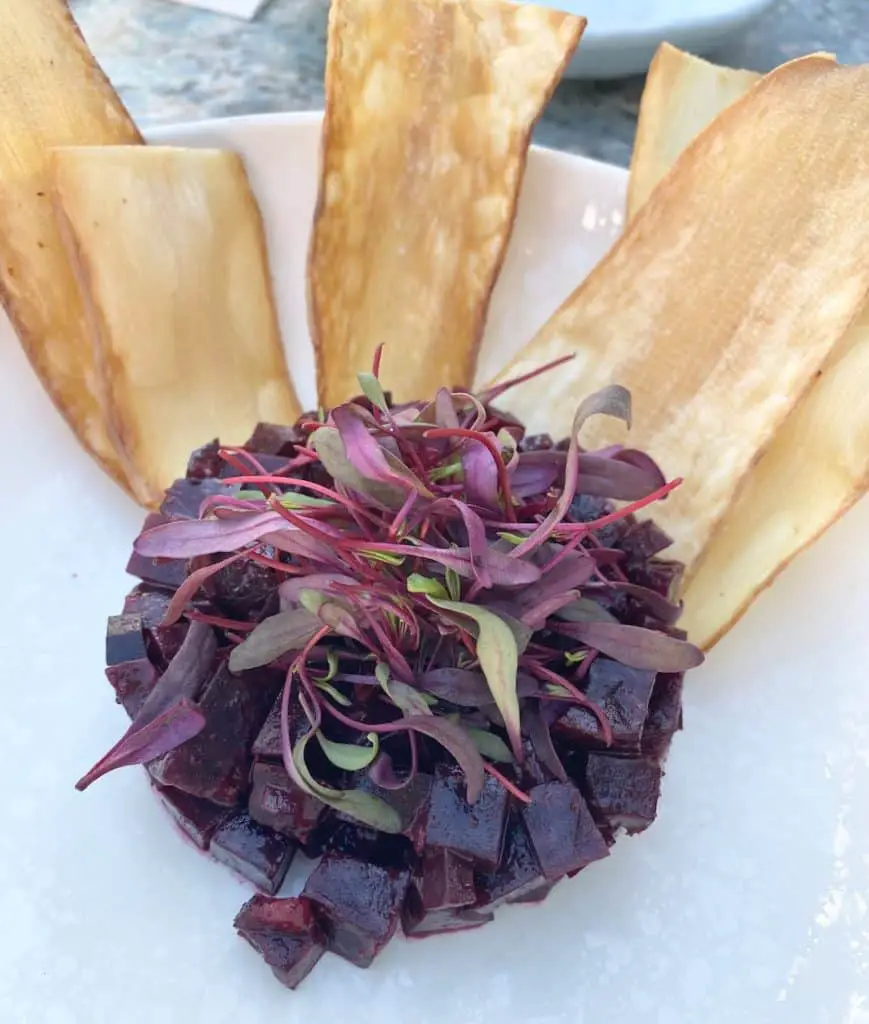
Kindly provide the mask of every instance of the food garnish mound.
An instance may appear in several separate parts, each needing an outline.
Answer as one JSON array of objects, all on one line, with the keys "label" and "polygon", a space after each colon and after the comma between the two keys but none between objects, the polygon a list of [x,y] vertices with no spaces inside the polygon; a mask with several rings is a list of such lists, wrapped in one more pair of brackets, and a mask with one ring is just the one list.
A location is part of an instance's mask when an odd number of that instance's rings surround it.
[{"label": "food garnish mound", "polygon": [[[143,763],[163,802],[192,842],[245,876],[262,891],[241,909],[235,925],[286,985],[296,987],[327,949],[367,967],[400,926],[411,937],[483,926],[499,904],[542,901],[557,882],[607,855],[619,832],[642,832],[655,818],[664,758],[681,720],[682,674],[703,658],[674,625],[681,609],[670,600],[682,567],[661,557],[670,539],[635,513],[673,491],[650,457],[625,447],[585,452],[578,440],[586,419],[605,414],[630,422],[630,395],[620,387],[607,387],[581,403],[569,441],[526,435],[521,424],[491,405],[509,384],[479,396],[441,389],[433,402],[393,405],[381,387],[376,372],[359,376],[363,395],[324,414],[304,416],[291,428],[261,424],[243,448],[201,447],[138,537],[129,570],[141,580],[107,631],[107,674],[132,722],[122,739],[78,784],[82,789],[116,767]],[[319,860],[298,898],[274,898],[298,849]]]}]

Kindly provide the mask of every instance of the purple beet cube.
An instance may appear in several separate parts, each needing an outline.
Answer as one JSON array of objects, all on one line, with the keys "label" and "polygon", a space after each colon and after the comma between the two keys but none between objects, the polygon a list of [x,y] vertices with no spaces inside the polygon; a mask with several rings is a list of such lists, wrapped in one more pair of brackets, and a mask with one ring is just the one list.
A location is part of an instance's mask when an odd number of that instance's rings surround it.
[{"label": "purple beet cube", "polygon": [[[187,576],[187,564],[185,559],[156,559],[146,558],[133,552],[127,564],[126,571],[130,574],[153,586],[166,588],[175,591]],[[158,513],[152,513],[147,516],[143,525],[143,529],[149,529],[168,521],[166,517]]]},{"label": "purple beet cube", "polygon": [[668,752],[673,737],[682,727],[682,704],[683,674],[674,674],[660,673],[657,678],[650,702],[649,712],[643,733],[642,744],[643,753],[662,760]]},{"label": "purple beet cube", "polygon": [[162,672],[180,648],[186,635],[188,624],[182,621],[169,626],[160,625],[171,602],[171,594],[165,591],[156,590],[140,585],[128,594],[124,604],[124,615],[136,614],[140,616],[148,648],[148,654],[158,665]]},{"label": "purple beet cube", "polygon": [[149,770],[155,781],[225,806],[236,806],[247,791],[251,760],[251,748],[282,683],[282,673],[268,670],[256,670],[233,676],[225,664],[220,666],[205,687],[197,704],[207,720],[200,734],[149,764]]},{"label": "purple beet cube", "polygon": [[329,852],[344,855],[389,869],[402,870],[409,867],[415,860],[414,850],[405,836],[389,834],[340,817],[336,815],[324,817],[323,834],[316,837],[323,852]]},{"label": "purple beet cube", "polygon": [[106,665],[111,666],[121,663],[144,659],[148,657],[145,632],[141,616],[135,613],[109,616],[106,634]]},{"label": "purple beet cube", "polygon": [[593,753],[589,757],[586,772],[586,792],[595,818],[613,830],[623,827],[631,835],[645,830],[655,818],[660,790],[662,772],[657,760],[650,758],[628,759]]},{"label": "purple beet cube", "polygon": [[[419,772],[404,788],[396,790],[387,790],[373,784],[367,776],[362,777],[357,784],[359,788],[376,796],[390,805],[398,812],[401,822],[401,835],[409,839],[415,851],[420,854],[425,846],[433,780],[432,776]],[[347,818],[339,812],[338,818],[356,824],[355,819]]]},{"label": "purple beet cube", "polygon": [[303,790],[291,779],[282,765],[256,761],[253,767],[252,790],[249,800],[248,810],[253,819],[295,839],[300,843],[307,843],[326,809],[324,804]]},{"label": "purple beet cube", "polygon": [[492,915],[479,913],[471,908],[476,899],[473,865],[449,850],[440,848],[426,850],[409,888],[402,915],[402,923],[405,934],[411,937],[420,937],[446,932],[478,927],[492,919]]},{"label": "purple beet cube", "polygon": [[574,785],[555,781],[536,787],[530,791],[531,803],[523,807],[522,814],[544,878],[553,882],[570,872],[576,872],[591,862],[606,857],[609,851],[604,838],[596,827],[593,817],[580,792]]},{"label": "purple beet cube", "polygon": [[200,849],[207,850],[214,834],[233,814],[231,810],[167,787],[155,786],[162,803],[181,831]]},{"label": "purple beet cube", "polygon": [[310,901],[305,898],[276,899],[257,894],[242,907],[234,922],[237,931],[264,959],[278,979],[288,988],[295,989],[318,963],[326,949],[326,939]]},{"label": "purple beet cube", "polygon": [[[609,659],[599,657],[592,663],[584,689],[585,695],[600,708],[610,723],[613,735],[612,751],[639,753],[644,725],[648,714],[649,704],[655,681],[655,673],[628,667]],[[606,749],[603,735],[596,717],[586,709],[573,704],[554,725],[553,730],[558,737],[572,745],[595,749]]]},{"label": "purple beet cube", "polygon": [[186,478],[200,480],[219,476],[221,470],[225,463],[219,454],[220,443],[216,440],[194,451],[189,458],[186,473]]},{"label": "purple beet cube", "polygon": [[253,452],[290,457],[294,454],[296,445],[303,445],[307,442],[305,435],[295,427],[265,423],[258,423],[251,437],[244,445],[245,449]]},{"label": "purple beet cube", "polygon": [[264,892],[273,895],[280,888],[297,848],[296,843],[292,839],[254,821],[245,812],[231,817],[216,830],[211,838],[210,851],[213,857],[250,881]]},{"label": "purple beet cube", "polygon": [[394,934],[399,924],[401,910],[409,883],[409,871],[390,869],[346,856],[327,853],[308,878],[303,895],[315,903],[325,921],[329,942],[328,948],[359,967],[368,967]]},{"label": "purple beet cube", "polygon": [[511,812],[508,820],[503,853],[498,867],[492,872],[478,872],[476,877],[477,895],[477,906],[494,908],[505,902],[521,902],[523,898],[540,890],[548,891],[550,884],[544,877],[526,826],[518,812]]},{"label": "purple beet cube", "polygon": [[[253,744],[253,753],[256,758],[261,759],[280,761],[282,756],[280,732],[281,698],[278,694]],[[310,729],[310,724],[298,701],[291,700],[288,712],[290,741],[293,747]],[[311,755],[316,754],[317,744],[310,744],[307,753]]]},{"label": "purple beet cube", "polygon": [[[232,618],[246,619],[263,608],[269,599],[273,597],[284,577],[271,568],[243,558],[227,566],[206,580],[203,589],[213,603],[219,614]],[[266,550],[271,557],[275,557],[275,550]],[[214,556],[213,560],[217,561],[219,556]]]},{"label": "purple beet cube", "polygon": [[145,658],[109,666],[106,670],[106,675],[116,694],[117,702],[121,704],[131,719],[135,717],[157,681],[157,672],[151,662]]},{"label": "purple beet cube", "polygon": [[475,862],[484,870],[494,870],[499,862],[503,846],[509,799],[506,790],[494,779],[487,774],[480,798],[473,804],[467,803],[464,777],[458,772],[442,771],[436,776],[432,791],[427,832],[427,846],[450,849],[459,856]]},{"label": "purple beet cube", "polygon": [[204,477],[205,478],[183,478],[176,481],[168,488],[160,508],[161,514],[171,519],[199,519],[200,507],[205,498],[214,495],[231,495],[237,490],[217,479]]}]

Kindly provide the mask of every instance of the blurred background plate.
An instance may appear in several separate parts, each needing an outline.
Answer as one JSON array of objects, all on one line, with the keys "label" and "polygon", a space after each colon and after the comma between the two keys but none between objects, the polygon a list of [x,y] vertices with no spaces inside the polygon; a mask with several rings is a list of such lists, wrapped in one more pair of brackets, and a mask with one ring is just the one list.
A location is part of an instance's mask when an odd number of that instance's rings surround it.
[{"label": "blurred background plate", "polygon": [[665,41],[699,55],[705,55],[734,42],[767,9],[773,5],[773,0],[630,0],[533,0],[534,3],[582,15],[588,19],[588,26],[566,77],[609,79],[645,72],[659,44]]}]

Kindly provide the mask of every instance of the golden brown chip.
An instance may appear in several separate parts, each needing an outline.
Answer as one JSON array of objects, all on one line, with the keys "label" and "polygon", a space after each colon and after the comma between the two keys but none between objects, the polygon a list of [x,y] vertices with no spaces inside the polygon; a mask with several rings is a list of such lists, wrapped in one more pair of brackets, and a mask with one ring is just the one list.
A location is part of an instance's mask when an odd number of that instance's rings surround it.
[{"label": "golden brown chip", "polygon": [[88,50],[63,0],[4,0],[0,5],[0,298],[43,385],[82,443],[119,482],[124,482],[123,471],[108,438],[98,398],[98,384],[76,284],[57,231],[49,197],[48,165],[50,149],[57,145],[130,144],[141,141],[137,129]]},{"label": "golden brown chip", "polygon": [[321,185],[309,263],[312,332],[317,353],[320,401],[330,407],[359,392],[356,373],[369,370],[377,345],[385,344],[381,380],[397,401],[431,396],[440,385],[469,386],[488,304],[512,225],[532,127],[572,54],[585,23],[583,19],[552,10],[492,0],[333,0],[330,15]]},{"label": "golden brown chip", "polygon": [[[869,489],[869,305],[865,306],[856,321],[837,343],[819,375],[778,430],[769,447],[743,483],[738,496],[704,550],[684,590],[685,609],[682,624],[697,643],[707,648],[728,631],[757,596],[802,549],[811,543]],[[652,66],[641,106],[637,145],[631,167],[630,197],[634,200],[668,169],[691,139],[727,105],[754,85],[755,75],[706,63],[665,44]]]},{"label": "golden brown chip", "polygon": [[662,43],[651,63],[642,94],[636,137],[631,164],[628,191],[628,216],[633,217],[687,145],[723,110],[746,93],[762,76],[757,72],[721,67],[682,51],[667,43]]},{"label": "golden brown chip", "polygon": [[137,498],[145,505],[157,504],[165,487],[183,473],[190,450],[216,437],[229,444],[243,444],[258,421],[293,422],[300,411],[287,371],[272,294],[262,221],[240,157],[232,152],[157,147],[62,148],[53,154],[56,209],[80,280],[106,390],[108,424]]},{"label": "golden brown chip", "polygon": [[[687,478],[676,496],[655,508],[655,518],[676,540],[674,556],[692,564],[729,507],[747,473],[860,308],[869,288],[869,221],[855,214],[869,202],[868,147],[862,140],[869,129],[869,67],[840,67],[824,57],[807,57],[776,69],[722,114],[689,147],[602,262],[501,377],[520,375],[565,354],[576,354],[573,364],[508,392],[505,404],[532,429],[567,434],[578,399],[599,386],[619,381],[633,392],[635,428],[630,441],[657,457],[668,475]],[[595,425],[588,431],[591,444],[615,440],[609,428]]]}]

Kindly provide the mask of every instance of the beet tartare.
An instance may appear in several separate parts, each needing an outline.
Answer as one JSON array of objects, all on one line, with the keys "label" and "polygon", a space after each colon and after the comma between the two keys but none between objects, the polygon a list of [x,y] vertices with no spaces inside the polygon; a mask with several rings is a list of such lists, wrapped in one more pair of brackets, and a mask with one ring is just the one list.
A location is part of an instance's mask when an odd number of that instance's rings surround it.
[{"label": "beet tartare", "polygon": [[[328,949],[365,968],[399,928],[412,938],[481,927],[500,904],[540,902],[558,881],[605,857],[619,834],[642,832],[655,818],[664,760],[681,720],[682,675],[703,659],[675,625],[680,609],[672,600],[681,566],[662,557],[670,539],[637,512],[674,489],[646,454],[622,447],[585,452],[579,442],[584,419],[601,413],[630,421],[630,396],[618,386],[604,389],[581,404],[570,440],[526,436],[522,425],[493,406],[503,388],[478,397],[442,389],[433,402],[394,406],[380,388],[376,371],[359,377],[363,395],[331,412],[305,415],[293,426],[260,425],[243,448],[222,448],[216,441],[198,450],[136,540],[128,571],[140,580],[107,628],[107,675],[132,724],[119,742],[78,784],[81,789],[115,768],[139,763],[185,835],[259,888],[234,922],[283,983],[295,988]],[[318,859],[299,898],[276,896],[297,850]]]}]

